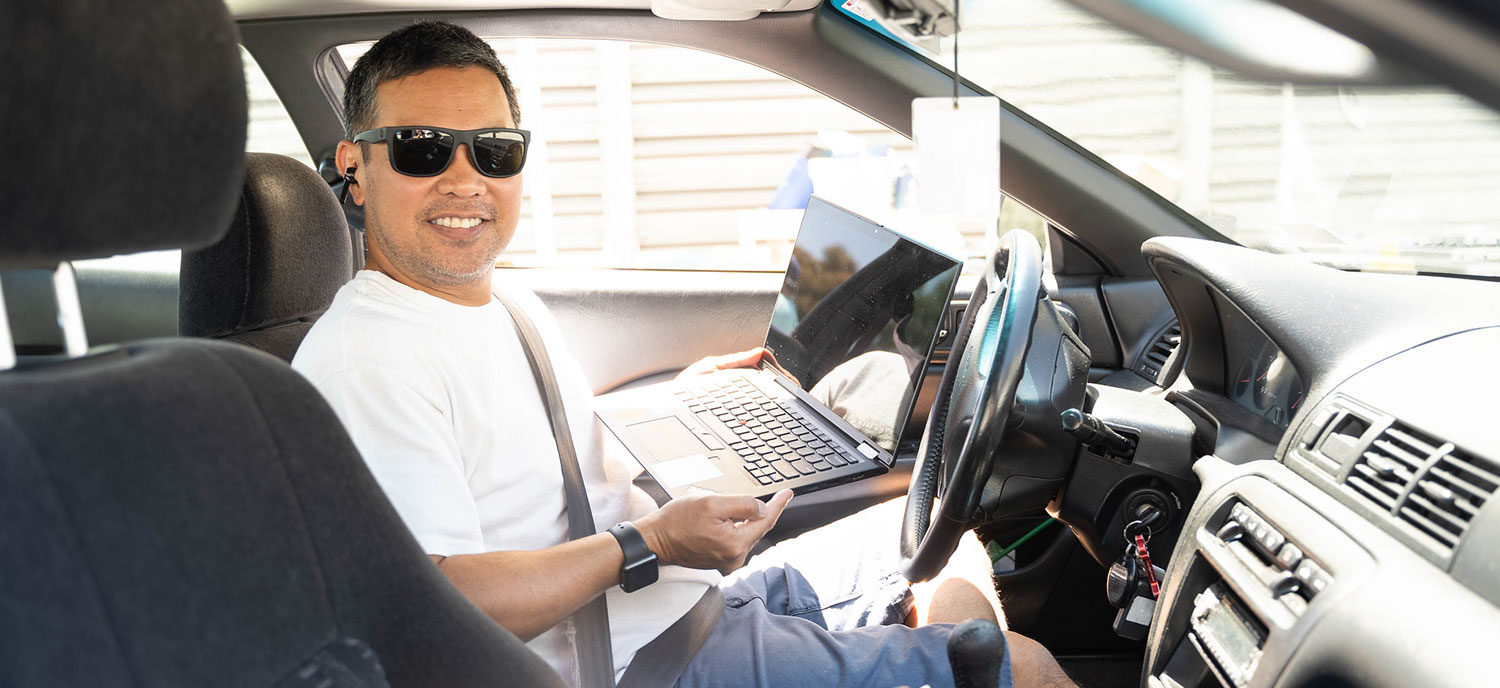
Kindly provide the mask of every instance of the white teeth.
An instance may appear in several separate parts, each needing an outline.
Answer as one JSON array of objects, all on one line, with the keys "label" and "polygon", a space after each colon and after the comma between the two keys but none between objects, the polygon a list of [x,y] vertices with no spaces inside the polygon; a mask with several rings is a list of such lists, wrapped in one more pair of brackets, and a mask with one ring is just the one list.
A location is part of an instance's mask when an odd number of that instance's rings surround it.
[{"label": "white teeth", "polygon": [[465,218],[441,217],[432,221],[433,223],[444,227],[465,229],[475,227],[483,221],[479,218]]}]

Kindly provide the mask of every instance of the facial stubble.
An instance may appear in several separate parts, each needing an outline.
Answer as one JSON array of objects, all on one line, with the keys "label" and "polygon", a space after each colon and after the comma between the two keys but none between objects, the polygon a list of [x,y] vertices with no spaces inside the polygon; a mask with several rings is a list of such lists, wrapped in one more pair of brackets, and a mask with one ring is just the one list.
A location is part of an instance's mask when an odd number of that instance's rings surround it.
[{"label": "facial stubble", "polygon": [[[414,225],[408,242],[393,241],[393,234],[388,231],[377,203],[367,203],[366,222],[369,241],[379,244],[381,252],[394,268],[418,281],[436,286],[457,286],[474,283],[485,279],[494,268],[495,262],[508,243],[510,234],[498,228],[510,218],[503,218],[494,207],[488,204],[471,204],[457,209],[450,203],[435,203],[423,208],[418,217],[410,220]],[[480,210],[492,225],[488,230],[470,240],[455,242],[442,238],[423,218],[441,216],[444,212],[471,213]]]}]

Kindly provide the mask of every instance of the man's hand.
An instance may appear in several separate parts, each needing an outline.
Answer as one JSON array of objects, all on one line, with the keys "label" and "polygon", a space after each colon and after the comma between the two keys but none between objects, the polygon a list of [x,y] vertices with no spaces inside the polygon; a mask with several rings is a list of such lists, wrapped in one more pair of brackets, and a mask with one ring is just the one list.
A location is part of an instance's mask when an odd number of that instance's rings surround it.
[{"label": "man's hand", "polygon": [[706,357],[688,366],[678,375],[677,379],[697,375],[705,374],[725,369],[752,367],[759,363],[763,354],[768,352],[763,346],[745,351],[723,355]]},{"label": "man's hand", "polygon": [[751,548],[773,527],[792,496],[791,490],[782,490],[774,495],[768,504],[748,496],[697,495],[674,499],[658,510],[634,522],[661,564],[672,564],[701,569],[715,569],[727,574],[743,565]]}]

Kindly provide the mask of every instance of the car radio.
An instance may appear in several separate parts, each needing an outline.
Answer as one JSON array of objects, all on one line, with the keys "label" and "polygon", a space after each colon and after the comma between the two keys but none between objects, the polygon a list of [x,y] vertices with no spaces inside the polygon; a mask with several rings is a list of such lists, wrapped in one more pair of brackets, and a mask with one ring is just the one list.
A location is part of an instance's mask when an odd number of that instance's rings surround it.
[{"label": "car radio", "polygon": [[1244,688],[1249,685],[1260,662],[1269,631],[1223,581],[1216,580],[1200,592],[1194,599],[1187,630],[1162,671],[1147,678],[1148,688]]},{"label": "car radio", "polygon": [[1253,674],[1260,657],[1267,633],[1265,628],[1222,582],[1215,582],[1196,597],[1190,623],[1191,632],[1209,657],[1224,680],[1237,688],[1244,688]]}]

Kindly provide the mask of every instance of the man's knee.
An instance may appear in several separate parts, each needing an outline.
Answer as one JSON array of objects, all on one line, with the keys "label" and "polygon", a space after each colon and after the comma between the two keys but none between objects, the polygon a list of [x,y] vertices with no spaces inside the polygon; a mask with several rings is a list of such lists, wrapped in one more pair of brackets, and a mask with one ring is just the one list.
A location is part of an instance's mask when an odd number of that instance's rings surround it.
[{"label": "man's knee", "polygon": [[1005,629],[1007,624],[994,584],[992,564],[984,548],[975,537],[966,533],[948,563],[934,580],[913,586],[922,623],[943,622],[959,622],[974,618],[989,618]]},{"label": "man's knee", "polygon": [[968,580],[961,578],[951,578],[940,582],[927,604],[925,619],[927,623],[958,623],[976,618],[982,618],[999,623],[993,605],[989,599],[994,596],[993,588],[987,594]]}]

